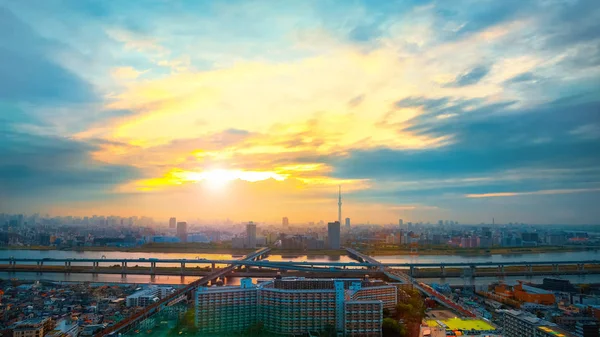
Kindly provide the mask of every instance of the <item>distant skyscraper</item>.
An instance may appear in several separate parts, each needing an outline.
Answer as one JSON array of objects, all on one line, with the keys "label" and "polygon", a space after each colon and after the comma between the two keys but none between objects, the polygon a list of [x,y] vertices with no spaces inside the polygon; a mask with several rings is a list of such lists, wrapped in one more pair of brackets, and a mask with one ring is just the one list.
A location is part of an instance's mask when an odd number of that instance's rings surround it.
[{"label": "distant skyscraper", "polygon": [[345,224],[346,230],[350,230],[351,225],[350,218],[346,218],[345,220]]},{"label": "distant skyscraper", "polygon": [[251,221],[246,225],[247,244],[249,249],[250,248],[256,248],[256,224]]},{"label": "distant skyscraper", "polygon": [[187,242],[187,223],[185,222],[177,222],[177,226],[176,224],[177,230],[177,236],[180,240],[182,242]]},{"label": "distant skyscraper", "polygon": [[282,226],[284,227],[288,227],[289,225],[289,221],[288,217],[283,217],[282,220]]},{"label": "distant skyscraper", "polygon": [[328,225],[328,241],[329,249],[340,249],[340,222],[336,221],[334,222],[329,222]]},{"label": "distant skyscraper", "polygon": [[171,229],[175,229],[177,226],[176,218],[175,217],[171,217],[169,220],[169,228]]},{"label": "distant skyscraper", "polygon": [[403,219],[399,219],[399,225],[400,229],[402,229],[403,223]]},{"label": "distant skyscraper", "polygon": [[338,224],[341,224],[342,218],[342,205],[341,188],[341,184],[339,187],[338,210]]}]

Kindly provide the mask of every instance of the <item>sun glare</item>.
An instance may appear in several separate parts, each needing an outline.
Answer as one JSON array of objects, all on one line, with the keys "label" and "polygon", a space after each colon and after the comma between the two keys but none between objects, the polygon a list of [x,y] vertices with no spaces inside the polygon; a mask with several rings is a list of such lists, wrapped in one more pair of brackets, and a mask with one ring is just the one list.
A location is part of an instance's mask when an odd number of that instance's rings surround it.
[{"label": "sun glare", "polygon": [[278,173],[266,171],[265,172],[259,171],[226,170],[222,169],[217,169],[200,172],[181,172],[180,174],[182,179],[188,181],[204,181],[214,186],[222,186],[234,180],[241,180],[251,182],[255,182],[270,179],[274,179],[278,181],[282,181],[285,180],[286,176]]}]

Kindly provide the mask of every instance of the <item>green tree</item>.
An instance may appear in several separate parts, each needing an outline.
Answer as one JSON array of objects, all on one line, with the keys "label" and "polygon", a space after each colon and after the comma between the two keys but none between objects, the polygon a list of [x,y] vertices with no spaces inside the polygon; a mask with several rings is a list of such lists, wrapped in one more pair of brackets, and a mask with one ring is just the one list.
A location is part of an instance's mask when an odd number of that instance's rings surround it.
[{"label": "green tree", "polygon": [[324,336],[329,337],[336,337],[337,335],[336,329],[335,326],[328,324],[325,328],[324,332]]},{"label": "green tree", "polygon": [[392,318],[384,318],[382,325],[382,336],[385,337],[398,337],[396,336],[405,337],[406,335],[406,328],[401,324],[399,322]]},{"label": "green tree", "polygon": [[263,336],[264,332],[264,325],[263,323],[259,321],[248,328],[247,332],[244,334],[247,336]]}]

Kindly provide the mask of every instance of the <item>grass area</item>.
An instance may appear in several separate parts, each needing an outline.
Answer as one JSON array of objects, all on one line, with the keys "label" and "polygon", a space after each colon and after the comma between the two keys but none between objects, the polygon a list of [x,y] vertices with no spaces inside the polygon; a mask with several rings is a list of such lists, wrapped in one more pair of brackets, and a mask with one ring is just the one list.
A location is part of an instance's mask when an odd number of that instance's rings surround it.
[{"label": "grass area", "polygon": [[[495,328],[488,323],[483,320],[479,319],[450,318],[445,320],[439,320],[446,325],[448,329],[453,330],[464,330],[468,331],[472,330],[481,331],[486,331],[495,330]],[[432,327],[440,326],[439,325],[436,320],[427,320],[427,324]]]}]

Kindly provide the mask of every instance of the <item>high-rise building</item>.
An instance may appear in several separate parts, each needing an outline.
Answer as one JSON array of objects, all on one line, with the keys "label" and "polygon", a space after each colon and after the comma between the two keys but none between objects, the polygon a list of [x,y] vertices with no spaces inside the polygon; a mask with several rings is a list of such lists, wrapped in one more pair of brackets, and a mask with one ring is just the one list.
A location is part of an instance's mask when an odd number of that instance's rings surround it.
[{"label": "high-rise building", "polygon": [[171,217],[169,220],[169,228],[171,229],[175,229],[177,226],[176,218],[175,217]]},{"label": "high-rise building", "polygon": [[180,240],[182,242],[187,242],[187,223],[185,222],[177,222],[177,236]]},{"label": "high-rise building", "polygon": [[403,223],[403,219],[399,219],[399,226],[402,230]]},{"label": "high-rise building", "polygon": [[335,327],[338,333],[348,336],[381,336],[383,310],[390,299],[394,298],[394,303],[389,303],[390,307],[395,308],[398,288],[381,282],[364,281],[359,279],[324,279],[282,278],[254,285],[250,279],[243,279],[240,287],[221,287],[199,288],[196,297],[197,325],[201,332],[238,332],[243,331],[256,322],[262,322],[267,332],[286,335],[301,335],[311,332],[324,332],[330,327]]},{"label": "high-rise building", "polygon": [[340,224],[339,220],[334,222],[329,222],[328,225],[328,248],[331,249],[340,249]]},{"label": "high-rise building", "polygon": [[289,226],[289,221],[288,217],[283,217],[282,220],[282,225],[284,228]]},{"label": "high-rise building", "polygon": [[346,218],[345,221],[345,226],[346,230],[350,230],[351,224],[350,218]]},{"label": "high-rise building", "polygon": [[338,223],[341,224],[342,218],[342,205],[341,188],[341,184],[339,187],[338,210]]},{"label": "high-rise building", "polygon": [[256,225],[254,222],[250,221],[246,226],[247,246],[247,248],[256,248]]},{"label": "high-rise building", "polygon": [[196,299],[196,325],[201,333],[215,333],[238,332],[244,331],[258,322],[258,288],[252,284],[252,280],[248,278],[241,279],[241,287],[202,287],[198,288]]},{"label": "high-rise building", "polygon": [[381,301],[376,300],[374,301],[349,301],[345,302],[344,312],[345,314],[344,326],[345,336],[381,336],[382,329],[381,327],[381,323],[383,319],[383,309]]}]

